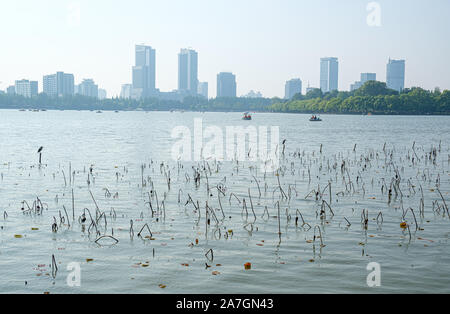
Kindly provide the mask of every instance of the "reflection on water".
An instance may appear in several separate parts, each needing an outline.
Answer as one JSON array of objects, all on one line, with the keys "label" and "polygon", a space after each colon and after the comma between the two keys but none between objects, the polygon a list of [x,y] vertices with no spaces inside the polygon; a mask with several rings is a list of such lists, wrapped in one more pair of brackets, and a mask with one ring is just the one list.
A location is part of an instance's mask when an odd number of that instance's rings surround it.
[{"label": "reflection on water", "polygon": [[[253,293],[450,292],[449,218],[442,197],[449,205],[450,177],[449,155],[450,121],[448,117],[323,116],[323,123],[310,123],[306,115],[255,114],[253,121],[242,121],[239,113],[186,113],[102,112],[35,112],[1,111],[0,183],[0,293],[122,293]],[[170,159],[173,127],[183,125],[192,129],[196,117],[203,118],[204,126],[214,125],[220,127],[246,125],[280,126],[280,137],[287,140],[286,152],[278,176],[267,174],[247,163],[178,163]],[[366,282],[367,266],[371,261],[381,264],[381,288],[369,288]],[[67,287],[67,265],[73,262],[81,263],[81,287]],[[27,211],[39,197],[42,214]],[[43,145],[43,167],[38,167],[37,149]],[[200,186],[196,187],[193,166],[200,170]],[[52,254],[58,267],[56,278],[52,278]],[[119,243],[108,237],[95,242],[102,235],[113,236]],[[208,213],[209,226],[206,219],[206,201],[211,209]],[[52,225],[56,222],[58,232],[52,232]],[[245,270],[245,263],[251,263],[251,270]],[[330,181],[332,190],[331,197],[327,186]],[[410,228],[400,228],[404,221]],[[250,187],[252,200],[247,196]],[[167,179],[170,175],[170,191]]]}]

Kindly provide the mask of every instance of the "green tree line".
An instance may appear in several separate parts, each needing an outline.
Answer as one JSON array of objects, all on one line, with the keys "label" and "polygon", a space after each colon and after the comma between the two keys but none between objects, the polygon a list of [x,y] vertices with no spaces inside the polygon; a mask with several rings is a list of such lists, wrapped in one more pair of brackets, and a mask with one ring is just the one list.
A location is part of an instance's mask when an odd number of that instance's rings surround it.
[{"label": "green tree line", "polygon": [[431,92],[418,87],[403,90],[401,93],[387,88],[385,83],[373,81],[368,81],[360,88],[351,92],[341,92],[335,91],[328,93],[324,93],[319,89],[313,89],[305,95],[297,94],[290,101],[278,98],[222,98],[208,99],[201,97],[185,97],[182,101],[153,98],[138,100],[116,98],[100,100],[79,95],[62,97],[50,97],[44,94],[31,98],[27,98],[16,95],[0,94],[0,109],[35,109],[58,110],[131,110],[164,111],[180,110],[195,111],[273,112],[304,113],[365,114],[415,114],[422,115],[429,114],[450,115],[450,91],[446,90],[442,92],[438,89]]},{"label": "green tree line", "polygon": [[304,95],[295,95],[292,100],[285,102],[279,102],[272,105],[271,110],[279,112],[314,113],[366,114],[416,114],[420,115],[431,114],[450,114],[450,91],[446,90],[442,92],[438,88],[434,91],[428,91],[418,87],[403,90],[401,93],[387,88],[385,83],[373,81],[368,81],[360,88],[351,92],[342,92],[334,91],[329,93],[323,94],[320,89],[315,89]]}]

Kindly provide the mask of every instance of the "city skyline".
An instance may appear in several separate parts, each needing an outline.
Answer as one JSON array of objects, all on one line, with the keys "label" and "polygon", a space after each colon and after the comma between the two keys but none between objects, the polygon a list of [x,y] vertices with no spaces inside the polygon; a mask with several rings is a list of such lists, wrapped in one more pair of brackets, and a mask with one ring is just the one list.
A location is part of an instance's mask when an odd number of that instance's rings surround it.
[{"label": "city skyline", "polygon": [[[381,8],[381,26],[370,26],[367,22],[369,1],[350,0],[343,3],[332,1],[278,1],[276,6],[272,6],[272,0],[237,2],[230,6],[228,2],[220,0],[212,2],[198,0],[188,4],[182,1],[168,1],[164,3],[141,1],[112,4],[104,0],[92,1],[60,1],[48,0],[41,2],[19,0],[4,3],[0,15],[0,27],[16,29],[14,36],[6,31],[3,38],[7,43],[0,52],[0,89],[5,90],[16,81],[24,78],[40,82],[43,73],[62,71],[72,73],[78,78],[91,77],[113,97],[120,94],[122,84],[130,82],[130,68],[133,64],[131,47],[138,43],[147,42],[158,51],[156,66],[156,87],[163,91],[177,90],[178,65],[174,61],[181,47],[193,47],[201,56],[198,75],[201,81],[210,83],[209,95],[216,95],[215,76],[221,71],[233,72],[238,78],[237,95],[244,95],[251,90],[260,90],[265,97],[284,96],[284,82],[293,77],[301,77],[313,87],[320,87],[319,58],[329,55],[339,58],[339,90],[346,91],[362,71],[375,73],[382,82],[386,77],[386,65],[388,58],[408,60],[405,87],[420,86],[431,91],[435,87],[450,89],[450,79],[446,74],[450,61],[444,57],[450,53],[450,45],[443,39],[450,24],[445,17],[450,5],[447,1],[437,0],[431,6],[419,1],[378,1]],[[71,3],[79,3],[80,17],[76,20],[69,8]],[[408,39],[407,33],[414,33],[421,41]],[[418,15],[426,23],[413,23]],[[164,20],[168,13],[172,16],[170,23]],[[301,29],[301,39],[294,39]],[[258,13],[249,17],[256,7]],[[437,53],[430,59],[430,51]],[[102,12],[100,20],[96,14]],[[233,23],[228,23],[230,15]],[[47,29],[55,29],[50,34]],[[22,12],[14,15],[9,12]]]},{"label": "city skyline", "polygon": [[178,55],[178,91],[182,91],[187,92],[193,95],[198,94],[198,54],[195,50],[191,49],[182,49]]},{"label": "city skyline", "polygon": [[[181,49],[178,55],[178,89],[169,92],[161,91],[157,88],[156,75],[156,50],[150,46],[140,45],[135,45],[135,64],[132,68],[132,84],[127,83],[121,85],[121,93],[115,97],[139,99],[149,97],[172,99],[181,99],[186,95],[202,96],[208,99],[209,94],[208,82],[199,82],[198,77],[198,53],[192,49]],[[105,89],[100,89],[93,79],[83,79],[80,84],[76,85],[74,75],[62,72],[58,72],[55,74],[43,76],[42,93],[52,96],[61,96],[77,94],[104,99],[107,92]],[[298,78],[287,80],[285,86],[284,99],[291,99],[296,93],[306,94],[311,90],[320,89],[325,93],[335,91],[343,91],[338,88],[339,74],[339,59],[334,57],[320,58],[320,87],[314,87],[308,86],[304,93],[302,80]],[[406,66],[405,60],[399,60],[389,59],[386,68],[386,78],[385,82],[388,88],[401,92],[405,88]],[[237,95],[236,75],[230,72],[219,72],[217,76],[217,97],[248,97],[253,94],[254,90],[242,95]],[[16,80],[14,85],[1,92],[12,93],[29,97],[37,95],[38,89],[38,81]],[[350,85],[349,91],[354,91],[369,81],[377,81],[377,74],[364,72],[360,74],[360,81],[356,81]],[[264,97],[259,91],[253,97]]]}]

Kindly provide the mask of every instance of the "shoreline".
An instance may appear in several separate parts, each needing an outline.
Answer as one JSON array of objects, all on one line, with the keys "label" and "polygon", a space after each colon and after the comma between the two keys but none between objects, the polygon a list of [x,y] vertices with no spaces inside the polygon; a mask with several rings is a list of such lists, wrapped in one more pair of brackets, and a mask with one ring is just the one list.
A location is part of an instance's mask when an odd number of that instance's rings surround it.
[{"label": "shoreline", "polygon": [[[204,111],[196,110],[171,110],[163,109],[159,110],[119,109],[106,109],[102,108],[90,109],[81,109],[69,108],[65,109],[47,108],[6,108],[0,107],[1,110],[28,112],[36,112],[61,111],[92,112],[97,113],[98,111],[102,112],[143,112],[147,113],[152,112],[179,113],[190,113],[188,112],[197,113],[242,113],[242,111],[234,110],[227,111],[219,110],[208,110]],[[426,113],[428,114],[408,113],[403,112],[399,113],[357,113],[350,113],[329,112],[325,113],[315,112],[295,112],[273,111],[257,111],[247,110],[250,112],[257,114],[280,114],[303,115],[309,115],[314,114],[324,116],[399,116],[429,116],[431,117],[450,116],[450,113]]]}]

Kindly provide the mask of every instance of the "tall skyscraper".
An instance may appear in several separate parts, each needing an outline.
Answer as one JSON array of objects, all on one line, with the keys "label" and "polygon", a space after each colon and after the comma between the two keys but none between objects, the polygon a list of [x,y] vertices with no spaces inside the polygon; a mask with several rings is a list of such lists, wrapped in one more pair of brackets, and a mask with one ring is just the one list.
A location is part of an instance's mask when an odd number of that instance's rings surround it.
[{"label": "tall skyscraper", "polygon": [[132,95],[132,84],[123,84],[121,88],[121,91],[120,98],[126,99],[130,99]]},{"label": "tall skyscraper", "polygon": [[236,89],[237,91],[236,82],[236,77],[234,74],[226,72],[222,72],[217,75],[217,97],[236,97]]},{"label": "tall skyscraper", "polygon": [[396,91],[400,92],[404,89],[405,83],[405,60],[393,60],[389,59],[389,63],[387,65],[387,80],[386,78],[387,87]]},{"label": "tall skyscraper", "polygon": [[195,50],[189,49],[181,49],[181,50],[178,56],[178,90],[182,92],[187,92],[193,95],[197,94],[198,90],[198,54]]},{"label": "tall skyscraper", "polygon": [[107,91],[104,89],[98,89],[98,98],[99,100],[103,100],[107,98]]},{"label": "tall skyscraper", "polygon": [[92,79],[84,79],[81,84],[79,84],[78,88],[78,92],[79,94],[84,96],[98,98],[98,91],[99,93],[98,85],[96,85]]},{"label": "tall skyscraper", "polygon": [[198,87],[198,94],[208,99],[208,92],[209,86],[208,82],[199,82]]},{"label": "tall skyscraper", "polygon": [[301,79],[294,79],[287,81],[285,87],[285,99],[292,99],[292,98],[295,94],[302,93],[302,83]]},{"label": "tall skyscraper", "polygon": [[63,96],[74,95],[75,90],[74,87],[74,74],[69,74],[62,72],[58,72],[52,75],[47,75],[43,77],[43,92],[49,96]]},{"label": "tall skyscraper", "polygon": [[6,91],[7,94],[10,95],[14,95],[16,92],[14,84],[13,86],[9,86]]},{"label": "tall skyscraper", "polygon": [[38,95],[38,83],[39,82],[35,81],[24,80],[26,79],[22,80],[15,81],[15,94],[23,96],[29,98],[34,97]]},{"label": "tall skyscraper", "polygon": [[334,91],[338,89],[338,80],[339,64],[337,58],[321,58],[320,81],[320,87],[323,93]]},{"label": "tall skyscraper", "polygon": [[133,68],[132,79],[133,91],[132,93],[134,98],[145,98],[150,96],[154,94],[156,90],[156,54],[155,50],[151,47],[142,45],[136,45],[135,50],[135,65]]},{"label": "tall skyscraper", "polygon": [[376,73],[361,73],[360,81],[357,81],[353,84],[351,84],[350,89],[350,91],[353,91],[358,89],[362,87],[366,82],[371,81],[376,81]]},{"label": "tall skyscraper", "polygon": [[376,73],[361,73],[361,83],[364,84],[369,81],[376,81]]}]

